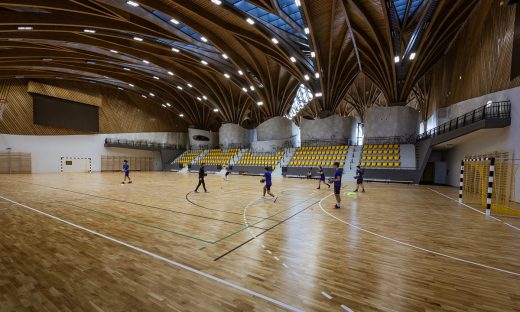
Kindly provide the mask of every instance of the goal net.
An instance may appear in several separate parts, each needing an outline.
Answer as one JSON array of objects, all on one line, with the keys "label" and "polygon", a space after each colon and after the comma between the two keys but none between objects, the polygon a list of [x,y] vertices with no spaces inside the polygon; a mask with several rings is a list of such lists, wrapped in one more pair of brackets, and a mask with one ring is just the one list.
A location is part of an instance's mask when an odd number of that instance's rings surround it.
[{"label": "goal net", "polygon": [[462,197],[463,202],[485,210],[487,205],[488,191],[491,163],[491,159],[494,158],[494,171],[492,176],[491,205],[491,214],[513,216],[520,216],[520,204],[513,201],[515,197],[514,190],[515,181],[517,177],[518,166],[514,162],[509,152],[496,152],[487,154],[475,155],[466,156],[464,162]]}]

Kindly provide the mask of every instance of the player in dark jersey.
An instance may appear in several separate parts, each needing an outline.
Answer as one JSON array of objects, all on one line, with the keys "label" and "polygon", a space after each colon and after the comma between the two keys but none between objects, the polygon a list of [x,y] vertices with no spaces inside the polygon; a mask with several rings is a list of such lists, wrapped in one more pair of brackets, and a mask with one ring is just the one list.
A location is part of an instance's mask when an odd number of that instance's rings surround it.
[{"label": "player in dark jersey", "polygon": [[208,175],[205,172],[204,163],[202,163],[200,168],[199,171],[199,182],[194,192],[197,193],[198,193],[198,188],[202,185],[206,193],[208,192],[205,185],[205,180],[204,180],[206,175]]},{"label": "player in dark jersey", "polygon": [[266,183],[265,184],[263,188],[263,195],[265,198],[266,193],[273,197],[275,202],[276,202],[277,198],[278,197],[271,193],[272,179],[270,169],[269,167],[265,167],[264,179],[263,177],[262,181]]},{"label": "player in dark jersey", "polygon": [[356,190],[355,188],[354,192],[358,192],[359,187],[361,186],[362,190],[362,192],[365,192],[363,181],[363,176],[364,172],[359,165],[356,168],[356,174],[354,178],[356,179],[357,185]]},{"label": "player in dark jersey", "polygon": [[327,188],[330,188],[330,184],[327,183],[325,179],[325,175],[322,166],[319,166],[318,168],[318,172],[320,176],[318,188],[316,189],[320,189],[321,185],[321,183],[323,183],[329,187]]},{"label": "player in dark jersey", "polygon": [[341,197],[340,193],[341,189],[341,184],[342,176],[343,172],[338,161],[334,163],[335,172],[334,179],[333,178],[334,184],[334,192],[336,200],[336,203],[334,207],[336,209],[340,209]]},{"label": "player in dark jersey", "polygon": [[129,184],[133,182],[132,181],[130,178],[129,173],[130,173],[128,161],[126,160],[124,160],[123,163],[122,170],[124,173],[124,179],[122,183],[123,184],[125,184],[126,179],[128,178],[129,182],[128,182]]}]

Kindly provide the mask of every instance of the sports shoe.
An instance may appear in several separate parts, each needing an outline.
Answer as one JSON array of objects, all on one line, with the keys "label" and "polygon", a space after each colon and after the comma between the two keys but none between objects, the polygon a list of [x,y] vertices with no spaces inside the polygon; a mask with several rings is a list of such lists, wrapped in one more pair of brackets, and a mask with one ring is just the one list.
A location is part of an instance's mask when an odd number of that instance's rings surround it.
[{"label": "sports shoe", "polygon": [[133,182],[131,181],[127,182],[130,184]]},{"label": "sports shoe", "polygon": [[274,199],[274,202],[276,202],[278,198],[278,197],[277,195]]},{"label": "sports shoe", "polygon": [[329,190],[331,186],[330,187],[330,183],[328,186]]},{"label": "sports shoe", "polygon": [[316,188],[319,189],[320,189],[320,187]]},{"label": "sports shoe", "polygon": [[336,203],[334,206],[334,209],[340,209],[340,205],[339,207]]},{"label": "sports shoe", "polygon": [[362,192],[364,193],[365,191],[363,188]]},{"label": "sports shoe", "polygon": [[357,188],[356,190],[352,191],[354,192],[358,192]]}]

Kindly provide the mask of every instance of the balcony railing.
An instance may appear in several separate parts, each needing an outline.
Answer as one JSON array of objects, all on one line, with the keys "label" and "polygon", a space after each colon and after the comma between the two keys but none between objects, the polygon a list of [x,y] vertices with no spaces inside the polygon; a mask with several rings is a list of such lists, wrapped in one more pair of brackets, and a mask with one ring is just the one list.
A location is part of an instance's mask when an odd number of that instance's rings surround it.
[{"label": "balcony railing", "polygon": [[487,104],[463,115],[449,121],[423,133],[418,136],[417,141],[437,136],[475,123],[482,120],[503,119],[511,117],[511,103],[507,100],[502,102],[495,102]]},{"label": "balcony railing", "polygon": [[184,149],[183,145],[175,144],[170,144],[153,142],[145,141],[137,141],[121,139],[115,139],[105,138],[105,145],[112,146],[117,146],[130,148],[151,149]]}]

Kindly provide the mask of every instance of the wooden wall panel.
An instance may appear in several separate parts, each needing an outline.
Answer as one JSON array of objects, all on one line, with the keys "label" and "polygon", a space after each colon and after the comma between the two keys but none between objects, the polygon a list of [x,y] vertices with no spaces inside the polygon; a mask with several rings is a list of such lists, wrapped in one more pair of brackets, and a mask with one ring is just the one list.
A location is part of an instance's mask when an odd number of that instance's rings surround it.
[{"label": "wooden wall panel", "polygon": [[520,77],[510,81],[510,75],[513,53],[514,26],[516,5],[507,5],[507,1],[490,0],[479,2],[473,12],[449,49],[440,61],[432,68],[430,100],[430,106],[429,112],[434,112],[438,109],[467,99],[502,90],[520,86]]},{"label": "wooden wall panel", "polygon": [[84,91],[47,84],[42,83],[34,81],[29,81],[28,84],[27,89],[29,93],[35,93],[43,95],[72,101],[91,105],[101,107],[103,100],[100,93],[89,94]]},{"label": "wooden wall panel", "polygon": [[130,171],[153,171],[153,157],[144,157],[122,156],[101,156],[101,171],[122,171],[122,166],[123,160],[127,159],[130,166]]},{"label": "wooden wall panel", "polygon": [[27,173],[32,173],[31,157],[31,153],[24,153],[12,152],[10,153],[0,153],[0,174],[6,174]]},{"label": "wooden wall panel", "polygon": [[[60,81],[58,90],[46,87],[52,94],[75,101],[84,102],[85,98],[101,98],[100,115],[100,133],[158,132],[187,132],[186,124],[155,102],[141,98],[134,93],[85,83]],[[0,124],[0,133],[27,135],[60,135],[89,134],[78,130],[47,127],[33,124],[33,113],[32,98],[28,91],[28,83],[21,79],[12,79],[8,80],[0,80],[0,98],[6,98],[9,104],[4,112],[4,119]],[[44,85],[51,85],[57,82],[43,81]],[[79,95],[75,98],[75,93]]]}]

